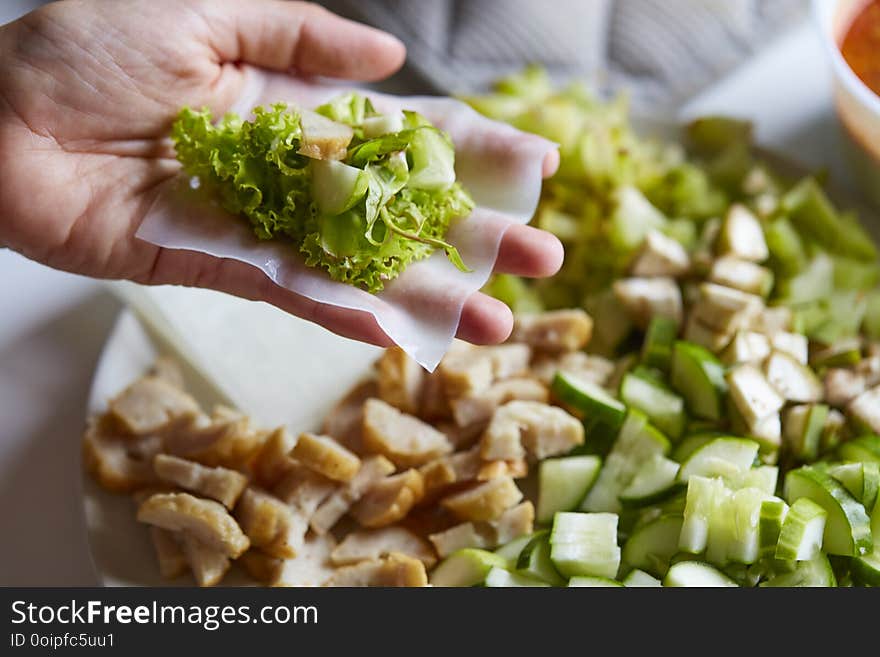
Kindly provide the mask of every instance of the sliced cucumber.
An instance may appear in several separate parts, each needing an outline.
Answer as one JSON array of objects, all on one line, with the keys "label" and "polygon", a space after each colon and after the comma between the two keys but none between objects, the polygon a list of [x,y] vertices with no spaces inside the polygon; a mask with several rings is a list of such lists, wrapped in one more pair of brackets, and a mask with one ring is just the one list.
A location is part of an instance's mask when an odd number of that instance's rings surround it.
[{"label": "sliced cucumber", "polygon": [[724,397],[727,391],[727,386],[724,375],[724,367],[713,354],[701,346],[683,341],[677,341],[674,346],[671,363],[671,386],[682,395],[691,414],[704,419],[719,420],[723,417],[724,405]]},{"label": "sliced cucumber", "polygon": [[851,568],[854,576],[860,583],[874,587],[880,587],[880,545],[875,545],[874,552],[853,559],[851,563]]},{"label": "sliced cucumber", "polygon": [[663,586],[668,587],[738,587],[734,581],[707,563],[696,561],[682,561],[671,566],[663,581]]},{"label": "sliced cucumber", "polygon": [[547,587],[551,585],[549,583],[518,573],[513,573],[502,568],[498,567],[492,567],[485,578],[485,583],[486,587]]},{"label": "sliced cucumber", "polygon": [[366,194],[369,182],[369,176],[367,172],[359,168],[347,165],[335,160],[314,159],[310,161],[312,173],[312,194],[319,213],[328,216],[335,216],[341,214],[352,207]]},{"label": "sliced cucumber", "polygon": [[640,569],[659,577],[665,573],[669,566],[671,559],[679,551],[679,539],[682,529],[683,519],[681,515],[664,515],[648,522],[638,528],[630,535],[625,544],[622,553],[622,559],[624,563],[633,568]]},{"label": "sliced cucumber", "polygon": [[842,460],[864,462],[869,461],[880,463],[880,436],[874,435],[866,435],[844,443],[838,450],[838,452]]},{"label": "sliced cucumber", "polygon": [[595,482],[601,468],[601,459],[597,456],[573,456],[564,458],[548,459],[539,464],[538,485],[537,521],[542,524],[551,522],[556,512],[574,510],[581,504],[590,488]]},{"label": "sliced cucumber", "polygon": [[727,380],[730,391],[730,398],[750,430],[763,419],[779,412],[784,405],[785,401],[756,366],[749,364],[741,364],[731,369],[727,374]]},{"label": "sliced cucumber", "polygon": [[774,495],[776,491],[779,469],[778,467],[765,465],[752,468],[748,470],[742,471],[733,476],[726,478],[726,482],[730,488],[734,489],[753,488],[759,489],[767,495]]},{"label": "sliced cucumber", "polygon": [[617,542],[618,515],[610,513],[583,513],[561,512],[555,515],[550,537],[551,551],[551,558],[558,571],[565,577],[584,576],[599,576],[613,579],[616,575],[619,567],[621,552]]},{"label": "sliced cucumber", "polygon": [[647,423],[646,417],[638,411],[630,411],[617,439],[607,457],[595,483],[581,505],[582,510],[600,512],[617,512],[622,508],[619,499],[620,494],[631,482],[639,468],[656,454],[666,454],[669,449],[669,444],[665,437]]},{"label": "sliced cucumber", "polygon": [[784,436],[786,445],[790,453],[800,461],[811,461],[817,458],[821,439],[830,408],[826,404],[795,405],[786,412],[784,424]]},{"label": "sliced cucumber", "polygon": [[505,568],[507,562],[504,557],[484,550],[472,548],[465,548],[455,552],[442,561],[431,573],[430,581],[433,586],[442,587],[467,587],[482,584],[492,568]]},{"label": "sliced cucumber", "polygon": [[779,538],[789,507],[785,501],[777,497],[764,499],[761,505],[759,525],[759,556],[766,558],[774,558],[776,553],[777,545]]},{"label": "sliced cucumber", "polygon": [[684,430],[687,419],[684,407],[684,400],[661,383],[646,376],[632,372],[624,375],[620,388],[620,397],[627,406],[641,411],[646,414],[651,422],[667,435],[674,439],[679,438]]},{"label": "sliced cucumber", "polygon": [[874,508],[880,484],[880,466],[874,462],[853,462],[833,465],[828,468],[829,474],[843,484],[847,491],[865,507],[867,513]]},{"label": "sliced cucumber", "polygon": [[862,556],[871,550],[872,544],[870,521],[864,507],[836,480],[828,474],[816,468],[804,467],[788,472],[785,482],[785,498],[790,504],[801,498],[808,498],[823,508],[828,513],[824,531],[823,548],[826,553],[849,556]]},{"label": "sliced cucumber", "polygon": [[799,498],[793,503],[786,516],[779,537],[775,554],[775,558],[787,561],[809,561],[815,558],[820,552],[827,515],[823,508],[807,498]]},{"label": "sliced cucumber", "polygon": [[823,397],[823,387],[822,383],[810,367],[801,363],[793,356],[788,353],[780,351],[774,351],[764,362],[764,374],[771,385],[788,401],[802,403],[819,402]]},{"label": "sliced cucumber", "polygon": [[535,536],[523,549],[516,562],[516,571],[554,586],[563,586],[566,582],[557,571],[551,559],[551,549],[548,531],[544,531]]},{"label": "sliced cucumber", "polygon": [[570,579],[568,583],[568,587],[621,587],[625,585],[613,579],[602,577],[576,576]]},{"label": "sliced cucumber", "polygon": [[695,451],[704,445],[719,437],[723,437],[724,434],[717,432],[710,431],[706,432],[695,433],[687,436],[676,446],[672,454],[672,458],[682,464]]},{"label": "sliced cucumber", "polygon": [[677,480],[680,464],[664,457],[660,454],[655,454],[650,460],[646,461],[636,473],[630,483],[621,493],[620,500],[624,507],[638,507],[651,505],[666,499],[685,487]]},{"label": "sliced cucumber", "polygon": [[493,553],[505,559],[507,569],[515,569],[518,558],[522,551],[536,535],[549,532],[546,529],[542,532],[538,532],[521,536],[496,549]]},{"label": "sliced cucumber", "polygon": [[712,477],[717,476],[734,476],[750,469],[758,454],[759,446],[755,441],[746,439],[725,437],[714,439],[694,451],[682,464],[679,474],[679,481],[687,483],[692,476]]},{"label": "sliced cucumber", "polygon": [[573,407],[583,413],[586,420],[597,419],[616,429],[622,425],[626,417],[627,410],[624,404],[615,398],[599,385],[569,372],[559,371],[554,377],[552,384],[552,392],[561,401]]},{"label": "sliced cucumber", "polygon": [[733,519],[734,530],[732,538],[726,547],[726,559],[741,564],[754,564],[760,556],[760,524],[762,504],[767,498],[767,494],[758,488],[748,487],[733,492],[731,501],[734,514]]},{"label": "sliced cucumber", "polygon": [[656,314],[651,320],[647,330],[642,348],[641,357],[643,363],[648,366],[657,368],[664,372],[669,371],[673,348],[678,332],[678,325],[673,319]]},{"label": "sliced cucumber", "polygon": [[717,505],[727,496],[728,492],[723,481],[719,478],[709,478],[698,476],[692,476],[688,482],[687,496],[679,542],[679,547],[682,551],[693,554],[700,554],[707,548],[710,524],[710,518],[715,514]]},{"label": "sliced cucumber", "polygon": [[645,572],[638,569],[633,569],[623,580],[623,585],[630,588],[641,587],[661,587],[662,585],[660,580]]},{"label": "sliced cucumber", "polygon": [[836,587],[837,583],[828,557],[820,552],[815,558],[809,561],[797,562],[794,569],[774,575],[766,581],[761,583],[760,587]]}]

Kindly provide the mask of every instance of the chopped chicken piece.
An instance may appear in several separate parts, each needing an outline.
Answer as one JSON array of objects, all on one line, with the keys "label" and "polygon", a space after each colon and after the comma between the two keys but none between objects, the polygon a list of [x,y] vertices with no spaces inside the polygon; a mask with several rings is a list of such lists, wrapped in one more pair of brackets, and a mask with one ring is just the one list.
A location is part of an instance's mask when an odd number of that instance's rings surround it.
[{"label": "chopped chicken piece", "polygon": [[424,420],[437,421],[446,419],[451,416],[451,412],[448,398],[447,398],[441,373],[438,367],[434,372],[425,375],[422,389],[418,416]]},{"label": "chopped chicken piece", "polygon": [[425,371],[399,347],[392,347],[385,350],[377,362],[379,398],[406,413],[414,415],[418,413],[420,407],[422,386],[425,378]]},{"label": "chopped chicken piece", "polygon": [[481,457],[479,447],[475,447],[470,450],[459,452],[442,457],[423,465],[420,469],[423,479],[426,496],[432,496],[435,492],[455,483],[466,482],[476,480],[481,468],[486,463]]},{"label": "chopped chicken piece", "polygon": [[296,558],[284,560],[282,572],[276,584],[277,586],[308,587],[322,586],[335,572],[329,557],[336,545],[336,539],[330,534],[323,535],[309,535]]},{"label": "chopped chicken piece", "polygon": [[533,531],[534,508],[531,502],[525,501],[507,510],[496,520],[461,523],[443,531],[432,534],[428,537],[440,558],[444,558],[456,550],[469,547],[474,548],[491,549]]},{"label": "chopped chicken piece", "polygon": [[374,484],[351,509],[351,515],[364,527],[380,527],[389,525],[405,517],[410,510],[424,496],[424,483],[421,475],[417,470],[409,469],[399,474],[385,478]]},{"label": "chopped chicken piece", "polygon": [[493,417],[481,441],[481,455],[486,460],[496,460],[517,461],[527,456],[533,460],[541,460],[548,457],[568,452],[575,446],[584,442],[584,426],[579,420],[560,408],[538,402],[522,401],[513,401],[499,408]]},{"label": "chopped chicken piece", "polygon": [[308,109],[297,107],[296,111],[301,118],[302,141],[298,153],[315,160],[342,160],[346,155],[348,146],[353,136],[353,130],[349,125],[332,120]]},{"label": "chopped chicken piece", "polygon": [[420,560],[428,569],[436,563],[436,558],[432,549],[422,538],[405,528],[396,526],[377,529],[356,531],[347,535],[331,554],[331,560],[335,566],[349,565],[363,561],[377,559],[395,552]]},{"label": "chopped chicken piece", "polygon": [[870,387],[880,383],[880,355],[865,356],[860,362],[855,365],[855,371],[865,377],[866,385]]},{"label": "chopped chicken piece", "polygon": [[452,446],[445,435],[430,425],[413,416],[402,413],[392,406],[378,399],[370,399],[365,403],[363,429],[364,446],[372,452],[382,454],[401,468],[421,465],[437,457],[452,451]]},{"label": "chopped chicken piece", "polygon": [[451,400],[466,395],[478,393],[489,387],[493,380],[494,376],[492,360],[487,353],[475,347],[469,349],[459,348],[447,353],[440,363],[438,369],[446,399]]},{"label": "chopped chicken piece", "polygon": [[532,349],[529,345],[512,342],[500,345],[483,347],[478,348],[491,361],[493,378],[496,381],[522,376],[527,373],[532,355]]},{"label": "chopped chicken piece", "polygon": [[550,385],[558,371],[564,372],[595,383],[604,386],[613,372],[615,367],[613,362],[604,357],[577,351],[563,354],[557,357],[546,355],[540,357],[532,364],[531,375],[546,385]]},{"label": "chopped chicken piece", "polygon": [[537,380],[529,378],[511,378],[493,384],[486,390],[475,395],[459,397],[451,402],[453,417],[456,423],[462,427],[478,424],[485,426],[490,420],[496,409],[507,402],[518,400],[538,401],[546,403],[549,399],[549,392],[546,386]]},{"label": "chopped chicken piece", "polygon": [[479,521],[495,520],[507,509],[517,504],[522,498],[522,493],[516,485],[511,477],[505,476],[488,480],[464,491],[447,496],[441,500],[441,506],[449,510],[462,520]]},{"label": "chopped chicken piece", "polygon": [[592,336],[593,320],[586,312],[580,309],[570,309],[552,311],[539,314],[516,314],[511,341],[525,343],[539,351],[554,352],[576,351],[586,346]]},{"label": "chopped chicken piece", "polygon": [[379,396],[379,391],[376,381],[368,380],[357,385],[348,392],[344,398],[337,403],[324,420],[321,433],[334,437],[343,445],[351,451],[358,455],[364,455],[362,440],[363,412],[364,401]]},{"label": "chopped chicken piece", "polygon": [[134,440],[129,437],[120,437],[110,432],[105,418],[98,418],[90,421],[83,439],[83,459],[85,466],[102,487],[113,492],[122,493],[131,492],[157,482],[152,467],[152,454],[161,450],[161,439],[155,436],[150,436]]},{"label": "chopped chicken piece", "polygon": [[178,362],[172,358],[167,356],[160,356],[154,363],[148,372],[148,376],[153,376],[163,380],[177,388],[182,390],[186,387],[182,371]]},{"label": "chopped chicken piece", "polygon": [[212,500],[198,498],[186,493],[154,494],[141,504],[137,514],[138,521],[173,531],[187,532],[206,546],[219,550],[229,557],[236,558],[246,550],[250,544],[248,538],[227,510],[220,504]]},{"label": "chopped chicken piece", "polygon": [[161,576],[166,579],[174,579],[185,573],[188,567],[186,556],[176,533],[156,526],[151,526],[148,531],[156,554]]},{"label": "chopped chicken piece", "polygon": [[294,458],[307,467],[335,481],[346,482],[350,481],[358,471],[361,462],[358,457],[331,437],[327,436],[321,436],[309,433],[302,433],[291,454]]},{"label": "chopped chicken piece", "polygon": [[867,382],[864,376],[851,369],[839,368],[829,368],[826,373],[824,379],[824,397],[830,405],[843,408],[867,389]]},{"label": "chopped chicken piece", "polygon": [[204,587],[214,586],[220,582],[228,570],[231,564],[230,560],[224,552],[213,547],[205,545],[184,531],[182,535],[182,544],[187,562],[199,586]]},{"label": "chopped chicken piece", "polygon": [[528,473],[528,463],[523,459],[517,460],[506,460],[486,461],[480,468],[476,476],[477,481],[484,481],[498,477],[507,476],[514,478],[520,478],[525,477]]},{"label": "chopped chicken piece", "polygon": [[255,481],[260,485],[266,488],[271,488],[291,470],[295,467],[295,461],[290,455],[296,441],[290,433],[284,427],[280,427],[271,432],[255,456],[250,465]]},{"label": "chopped chicken piece", "polygon": [[880,434],[880,385],[864,392],[850,402],[847,407],[847,414],[855,426],[863,430],[872,432],[875,434]]},{"label": "chopped chicken piece", "polygon": [[360,469],[354,477],[346,486],[339,488],[320,504],[312,515],[310,522],[311,527],[318,535],[327,533],[372,486],[394,472],[394,465],[383,456],[371,456],[363,459]]},{"label": "chopped chicken piece", "polygon": [[493,522],[497,535],[496,537],[497,545],[503,545],[514,539],[529,533],[533,532],[533,527],[535,512],[533,504],[529,501],[525,501],[505,511],[497,520]]},{"label": "chopped chicken piece", "polygon": [[460,426],[454,422],[440,422],[436,424],[436,428],[444,434],[453,446],[454,450],[462,450],[470,448],[479,438],[484,430],[485,426],[481,424],[473,424],[466,426]]},{"label": "chopped chicken piece", "polygon": [[309,468],[297,463],[272,490],[273,494],[288,505],[307,521],[309,520],[319,506],[334,493],[340,489],[340,484]]},{"label": "chopped chicken piece", "polygon": [[271,585],[276,583],[280,580],[284,567],[285,560],[277,557],[271,556],[261,551],[252,548],[239,557],[237,563],[241,565],[250,577],[260,583],[267,585]]},{"label": "chopped chicken piece", "polygon": [[427,577],[424,564],[420,560],[401,554],[393,553],[385,557],[339,568],[324,585],[330,587],[418,587],[427,586]]},{"label": "chopped chicken piece", "polygon": [[630,269],[631,275],[639,277],[648,277],[663,276],[676,278],[687,273],[690,267],[690,260],[687,252],[680,242],[656,230],[650,230],[647,235],[639,252]]},{"label": "chopped chicken piece", "polygon": [[236,469],[244,467],[262,447],[267,436],[250,427],[248,419],[240,414],[222,411],[213,415],[210,419],[204,418],[176,430],[165,437],[165,450],[174,455],[201,463],[208,466],[220,466]]},{"label": "chopped chicken piece", "polygon": [[307,531],[307,520],[302,517],[280,499],[264,491],[249,487],[244,492],[235,510],[235,517],[244,532],[250,540],[251,546],[258,548],[269,555],[281,558],[291,558],[296,556]]},{"label": "chopped chicken piece", "polygon": [[617,300],[624,308],[632,321],[644,330],[654,316],[663,316],[674,320],[677,324],[681,324],[683,314],[681,290],[675,280],[667,277],[655,278],[628,278],[615,281],[612,289]]},{"label": "chopped chicken piece", "polygon": [[163,454],[157,454],[153,461],[153,468],[159,478],[163,480],[217,501],[224,505],[228,509],[232,509],[247,484],[247,477],[236,471],[221,467],[209,467],[174,456]]},{"label": "chopped chicken piece", "polygon": [[115,419],[124,430],[134,435],[142,435],[160,432],[184,422],[190,421],[200,413],[200,408],[194,398],[166,380],[155,376],[145,376],[132,384],[109,403],[109,415]]},{"label": "chopped chicken piece", "polygon": [[760,369],[750,364],[741,364],[728,370],[726,377],[730,390],[730,397],[736,408],[748,426],[752,428],[762,420],[779,412],[784,405],[785,401],[767,379]]}]

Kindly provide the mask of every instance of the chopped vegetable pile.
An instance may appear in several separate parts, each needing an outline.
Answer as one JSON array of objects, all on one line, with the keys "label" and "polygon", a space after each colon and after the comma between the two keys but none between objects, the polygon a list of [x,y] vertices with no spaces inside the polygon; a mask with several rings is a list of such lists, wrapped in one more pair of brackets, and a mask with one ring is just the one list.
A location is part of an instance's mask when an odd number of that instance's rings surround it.
[{"label": "chopped vegetable pile", "polygon": [[194,177],[229,212],[247,217],[259,239],[287,238],[303,255],[307,265],[325,270],[335,280],[357,286],[375,294],[412,262],[426,257],[437,248],[444,249],[452,262],[461,270],[467,270],[456,249],[443,239],[452,220],[468,215],[474,203],[455,178],[453,145],[447,136],[416,112],[378,113],[364,95],[348,94],[319,107],[313,112],[280,103],[267,108],[257,107],[248,122],[231,113],[214,125],[209,111],[182,110],[171,132],[178,156],[187,174]]}]

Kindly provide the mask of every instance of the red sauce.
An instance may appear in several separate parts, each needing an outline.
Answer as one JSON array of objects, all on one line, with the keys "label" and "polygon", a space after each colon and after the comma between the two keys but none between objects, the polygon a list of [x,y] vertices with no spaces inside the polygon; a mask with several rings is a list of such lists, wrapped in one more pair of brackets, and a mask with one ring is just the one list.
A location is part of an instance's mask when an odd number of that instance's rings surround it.
[{"label": "red sauce", "polygon": [[872,0],[855,18],[848,30],[841,45],[841,51],[844,58],[855,73],[871,90],[880,96],[880,0]]}]

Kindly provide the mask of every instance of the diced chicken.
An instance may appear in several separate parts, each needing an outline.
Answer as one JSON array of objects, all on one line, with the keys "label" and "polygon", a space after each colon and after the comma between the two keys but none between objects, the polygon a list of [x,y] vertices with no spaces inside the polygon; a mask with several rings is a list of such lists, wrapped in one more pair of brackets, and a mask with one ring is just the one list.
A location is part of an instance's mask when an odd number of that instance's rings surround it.
[{"label": "diced chicken", "polygon": [[459,519],[473,521],[487,521],[496,519],[507,509],[517,504],[522,498],[522,493],[516,485],[511,477],[498,477],[484,482],[465,490],[448,496],[442,499],[441,506],[456,515]]},{"label": "diced chicken", "polygon": [[747,330],[739,330],[735,335],[722,354],[721,359],[726,365],[733,365],[741,363],[760,363],[770,354],[771,348],[770,341],[764,334]]},{"label": "diced chicken", "polygon": [[442,374],[438,367],[434,372],[427,374],[424,378],[422,389],[419,412],[418,414],[421,419],[429,421],[441,421],[451,417],[451,412],[448,399],[446,393]]},{"label": "diced chicken", "polygon": [[256,483],[265,488],[271,488],[289,472],[295,467],[296,463],[290,454],[296,442],[293,436],[284,427],[280,427],[271,432],[256,454],[250,465]]},{"label": "diced chicken", "polygon": [[284,568],[285,560],[267,554],[258,550],[252,548],[239,557],[236,563],[240,564],[244,569],[248,575],[261,584],[270,585],[277,583],[280,579]]},{"label": "diced chicken", "polygon": [[447,353],[439,364],[438,370],[446,399],[451,400],[466,395],[472,395],[483,391],[490,386],[494,378],[493,363],[485,352],[475,347],[465,348],[460,347]]},{"label": "diced chicken", "polygon": [[371,380],[359,384],[349,391],[347,395],[337,403],[327,416],[322,427],[322,433],[333,437],[355,454],[364,455],[362,440],[363,412],[364,402],[379,395],[378,384]]},{"label": "diced chicken", "polygon": [[436,492],[453,484],[476,480],[482,466],[486,463],[481,457],[479,446],[468,450],[455,453],[435,460],[421,466],[420,473],[422,474],[426,497],[432,496]]},{"label": "diced chicken", "polygon": [[846,411],[848,416],[855,426],[863,430],[872,432],[875,434],[880,434],[880,385],[862,393],[848,404]]},{"label": "diced chicken", "polygon": [[483,426],[488,423],[497,408],[505,403],[516,400],[523,400],[545,402],[549,401],[549,392],[546,386],[537,380],[529,378],[511,378],[493,384],[483,392],[475,395],[459,397],[451,402],[453,417],[456,423],[462,427],[478,424]]},{"label": "diced chicken", "polygon": [[353,453],[329,436],[321,436],[309,433],[302,433],[299,438],[291,454],[297,460],[304,465],[330,479],[344,483],[350,481],[355,475],[360,467],[360,459]]},{"label": "diced chicken", "polygon": [[772,271],[766,268],[749,261],[740,259],[733,256],[724,256],[716,260],[713,264],[708,277],[709,282],[739,290],[743,292],[765,297],[769,294],[773,287],[774,277]]},{"label": "diced chicken", "polygon": [[363,433],[364,447],[371,451],[385,456],[399,467],[403,468],[420,465],[451,451],[453,447],[445,435],[430,425],[412,416],[403,413],[377,398],[366,401],[364,408]]},{"label": "diced chicken", "polygon": [[182,535],[182,544],[187,563],[200,587],[208,587],[217,585],[225,575],[231,564],[229,557],[222,551],[214,547],[205,545],[184,531]]},{"label": "diced chicken", "polygon": [[829,368],[825,374],[824,379],[824,396],[827,402],[833,406],[843,408],[867,389],[866,378],[854,370],[842,368]]},{"label": "diced chicken", "polygon": [[770,341],[773,348],[777,351],[786,353],[795,359],[798,363],[805,364],[808,362],[808,353],[809,349],[808,338],[804,335],[780,330],[772,334]]},{"label": "diced chicken", "polygon": [[335,572],[329,557],[336,544],[335,538],[331,534],[319,535],[309,535],[296,558],[283,561],[283,569],[276,585],[280,586],[303,587],[307,586],[311,587],[323,585]]},{"label": "diced chicken", "polygon": [[470,448],[480,437],[485,427],[485,424],[472,424],[465,426],[460,426],[453,421],[445,421],[436,423],[436,428],[444,434],[453,446],[454,450],[462,450]]},{"label": "diced chicken", "polygon": [[682,296],[678,285],[673,278],[662,277],[655,278],[628,278],[615,281],[612,288],[615,296],[635,324],[644,329],[654,316],[668,317],[680,325],[682,321],[683,311]]},{"label": "diced chicken", "polygon": [[186,556],[177,534],[171,531],[154,526],[150,526],[148,531],[156,554],[161,576],[166,579],[174,579],[185,573],[188,567]]},{"label": "diced chicken", "polygon": [[393,553],[385,557],[339,568],[324,585],[330,587],[418,587],[427,586],[427,577],[424,564],[418,560],[402,554]]},{"label": "diced chicken", "polygon": [[692,310],[692,316],[697,318],[700,323],[718,332],[732,332],[749,326],[754,316],[762,312],[764,307],[762,299],[758,296],[712,283],[704,283],[699,286],[700,294],[699,299]]},{"label": "diced chicken", "polygon": [[426,372],[400,348],[395,346],[385,350],[377,363],[379,398],[406,413],[414,415],[418,414],[420,408],[422,388]]},{"label": "diced chicken", "polygon": [[352,480],[345,486],[338,489],[319,505],[311,517],[310,526],[318,535],[327,533],[372,486],[394,472],[394,465],[383,456],[371,456],[364,459],[358,472]]},{"label": "diced chicken", "polygon": [[143,435],[161,432],[181,423],[190,421],[200,413],[199,405],[192,396],[184,392],[180,388],[164,379],[153,376],[145,376],[132,384],[109,403],[109,414],[127,432],[134,435]]},{"label": "diced chicken", "polygon": [[854,370],[864,377],[867,386],[871,387],[880,383],[880,355],[866,355],[860,362],[855,365]]},{"label": "diced chicken", "polygon": [[821,382],[812,370],[787,353],[775,351],[764,361],[764,372],[767,379],[774,388],[788,401],[803,403],[822,401],[823,396],[823,387]]},{"label": "diced chicken", "polygon": [[152,484],[157,480],[152,468],[152,456],[161,449],[161,439],[154,436],[137,439],[115,435],[108,430],[108,423],[102,418],[90,421],[83,439],[83,460],[86,468],[102,487],[117,493],[127,493]]},{"label": "diced chicken", "polygon": [[783,398],[768,381],[762,372],[752,364],[742,364],[730,369],[726,376],[730,389],[731,398],[745,422],[750,426],[756,425],[759,421],[780,411],[785,402]]},{"label": "diced chicken", "polygon": [[756,262],[763,262],[770,256],[760,221],[744,205],[735,204],[730,207],[723,223],[718,242],[719,248],[722,254],[730,254],[745,260]]},{"label": "diced chicken", "polygon": [[532,355],[532,349],[529,345],[512,342],[495,346],[481,347],[480,351],[491,361],[493,377],[495,381],[521,376],[527,373]]},{"label": "diced chicken", "polygon": [[593,329],[593,319],[582,309],[568,309],[547,312],[539,314],[516,314],[512,335],[510,341],[528,344],[538,351],[551,352],[579,351],[589,343]]},{"label": "diced chicken", "polygon": [[656,230],[650,230],[646,236],[645,240],[630,269],[631,275],[638,277],[648,277],[663,276],[676,278],[685,274],[689,270],[690,260],[687,252],[680,242]]},{"label": "diced chicken", "polygon": [[514,401],[506,404],[497,410],[485,432],[481,442],[481,454],[484,460],[495,460],[516,461],[528,457],[533,460],[541,460],[547,457],[565,453],[584,441],[584,426],[579,420],[560,408],[538,402],[522,401]]},{"label": "diced chicken", "polygon": [[141,504],[137,514],[138,521],[172,531],[186,532],[206,546],[213,548],[232,558],[236,558],[250,546],[248,538],[224,506],[215,501],[195,497],[187,493],[154,494]]},{"label": "diced chicken", "polygon": [[165,448],[168,453],[210,466],[221,466],[233,469],[243,468],[258,452],[266,439],[266,435],[251,428],[248,419],[243,415],[224,409],[215,414],[209,419],[204,418],[176,430],[165,437]]},{"label": "diced chicken", "polygon": [[485,481],[494,478],[508,476],[515,479],[525,477],[528,473],[528,464],[524,458],[517,460],[499,460],[482,462],[483,464],[478,471],[476,477],[477,481]]},{"label": "diced chicken", "polygon": [[558,357],[546,355],[539,357],[532,365],[530,374],[546,385],[550,385],[557,372],[564,372],[595,383],[604,386],[614,370],[615,365],[612,361],[604,357],[585,353],[580,351],[576,351],[563,354]]},{"label": "diced chicken", "polygon": [[298,152],[312,159],[321,160],[342,160],[346,155],[348,146],[353,136],[353,129],[346,124],[334,121],[315,112],[297,106],[296,111],[301,116],[302,142]]},{"label": "diced chicken", "polygon": [[428,569],[436,563],[436,558],[432,549],[422,538],[405,528],[396,526],[377,529],[355,531],[347,535],[331,554],[331,560],[335,566],[349,565],[363,561],[378,559],[391,553],[398,553],[420,560]]},{"label": "diced chicken", "polygon": [[496,539],[497,545],[502,545],[509,542],[514,539],[529,533],[533,532],[533,527],[535,512],[533,504],[529,501],[525,501],[507,510],[493,523],[496,531]]},{"label": "diced chicken", "polygon": [[396,475],[385,478],[374,484],[351,509],[351,514],[362,526],[374,528],[387,526],[406,516],[412,508],[424,496],[424,484],[421,474],[416,470],[410,469]]},{"label": "diced chicken", "polygon": [[179,389],[183,390],[185,382],[181,368],[178,362],[172,358],[167,356],[160,356],[153,364],[148,372],[148,376],[153,376],[163,380]]},{"label": "diced chicken", "polygon": [[518,537],[533,532],[534,508],[531,502],[525,501],[507,510],[497,520],[491,521],[461,523],[443,531],[432,534],[428,537],[441,559],[460,549],[471,548],[491,549],[508,542]]},{"label": "diced chicken", "polygon": [[319,506],[333,494],[342,488],[339,482],[332,480],[317,472],[298,463],[294,468],[283,477],[272,489],[272,493],[290,507],[308,522]]},{"label": "diced chicken", "polygon": [[282,558],[291,558],[296,556],[302,544],[307,528],[307,520],[297,513],[282,500],[264,491],[249,487],[244,492],[235,510],[235,517],[250,541],[251,546],[259,549],[271,556]]},{"label": "diced chicken", "polygon": [[153,468],[160,479],[214,500],[218,501],[228,509],[232,509],[248,482],[247,477],[236,471],[221,467],[211,467],[203,466],[197,463],[166,454],[157,454],[153,461]]}]

